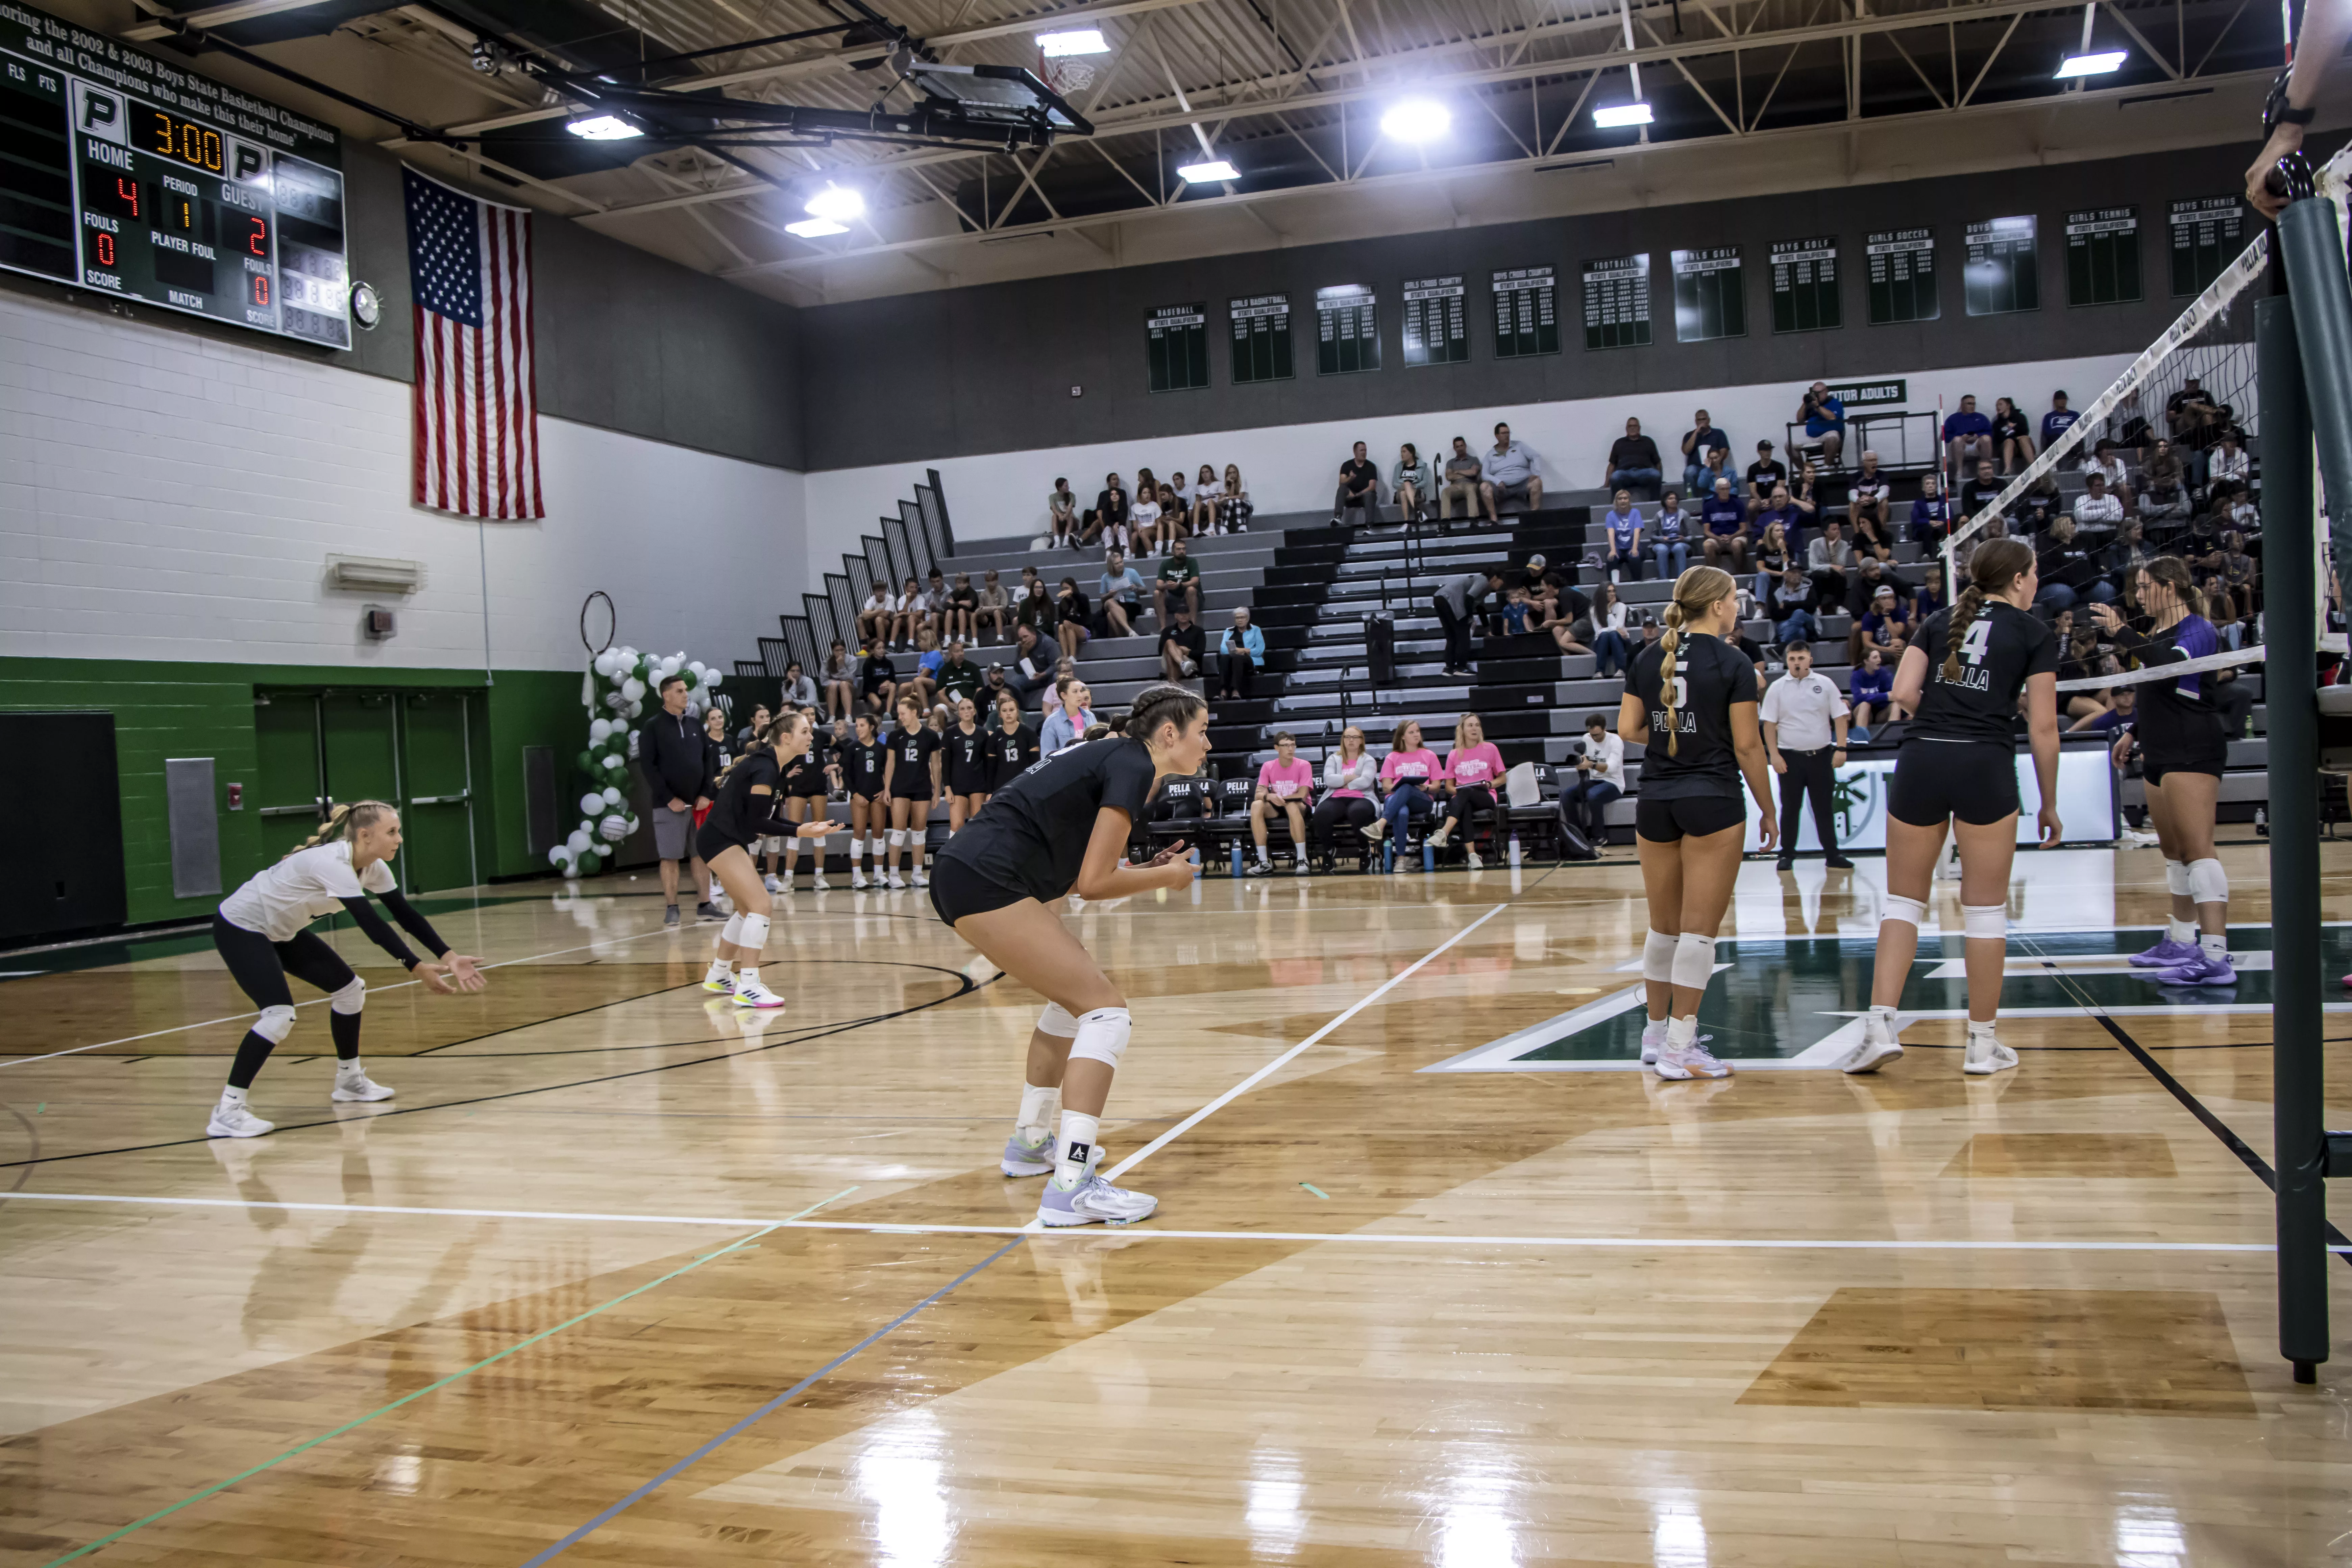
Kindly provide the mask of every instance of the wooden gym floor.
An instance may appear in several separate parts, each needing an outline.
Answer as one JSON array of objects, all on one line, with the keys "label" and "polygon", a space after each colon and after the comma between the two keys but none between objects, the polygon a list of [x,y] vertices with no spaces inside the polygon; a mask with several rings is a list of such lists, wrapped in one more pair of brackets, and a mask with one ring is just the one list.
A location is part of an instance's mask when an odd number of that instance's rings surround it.
[{"label": "wooden gym floor", "polygon": [[[1105,1140],[1161,1210],[1138,1228],[1034,1234],[1037,1185],[995,1173],[1038,998],[980,965],[913,894],[795,893],[779,917],[765,972],[791,1009],[748,1019],[695,990],[711,930],[663,931],[650,878],[573,900],[526,886],[427,900],[444,933],[501,963],[481,997],[425,997],[347,930],[332,938],[371,973],[366,1052],[394,1101],[332,1106],[323,1004],[310,1004],[253,1097],[279,1131],[246,1143],[200,1136],[245,1010],[201,936],[10,959],[0,1114],[0,1563],[479,1564],[2324,1564],[2352,1560],[2352,1363],[2300,1390],[2275,1354],[2268,1193],[2190,1102],[2267,1160],[2269,994],[2263,851],[2229,848],[2239,988],[2171,996],[2120,963],[2164,912],[2154,851],[2021,855],[2011,902],[2015,1074],[1964,1079],[1954,963],[1924,943],[1903,1063],[1874,1080],[1817,1068],[1865,997],[1883,870],[1746,868],[1704,1025],[1744,1070],[1728,1082],[1663,1085],[1629,1063],[1643,908],[1630,853],[1589,868],[1229,881],[1074,916],[1138,1016]],[[2329,918],[2352,922],[2352,848],[2328,847]],[[2335,1044],[2335,1125],[2352,1123],[2352,1057]],[[2336,1321],[2352,1323],[2352,1267],[2330,1268]],[[2329,928],[2335,968],[2352,971],[2352,926]]]}]

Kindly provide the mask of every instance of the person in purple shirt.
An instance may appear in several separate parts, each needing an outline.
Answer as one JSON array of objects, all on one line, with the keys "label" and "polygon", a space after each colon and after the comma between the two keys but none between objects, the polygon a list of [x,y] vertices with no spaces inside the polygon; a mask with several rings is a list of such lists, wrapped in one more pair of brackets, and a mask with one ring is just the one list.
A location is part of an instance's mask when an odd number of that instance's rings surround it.
[{"label": "person in purple shirt", "polygon": [[1717,478],[1712,493],[1700,502],[1700,517],[1703,527],[1702,550],[1706,565],[1720,565],[1725,558],[1730,561],[1727,569],[1737,574],[1745,574],[1751,534],[1745,503],[1732,492],[1729,478]]},{"label": "person in purple shirt", "polygon": [[1979,411],[1975,395],[1969,395],[1961,398],[1958,411],[1946,417],[1942,429],[1949,461],[1955,471],[1964,471],[1966,466],[1983,459],[1997,459],[1990,419]]},{"label": "person in purple shirt", "polygon": [[1927,548],[1937,543],[1951,530],[1950,503],[1943,494],[1938,476],[1930,472],[1922,478],[1922,495],[1911,503],[1906,532],[1909,540]]},{"label": "person in purple shirt", "polygon": [[2042,416],[2041,423],[2041,449],[2047,452],[2056,439],[2081,418],[2079,412],[2070,409],[2068,395],[2063,390],[2053,393],[2051,410]]},{"label": "person in purple shirt", "polygon": [[1808,520],[1808,513],[1793,502],[1789,489],[1784,485],[1775,487],[1770,495],[1770,504],[1756,517],[1755,522],[1759,538],[1776,521],[1782,525],[1791,558],[1800,557],[1803,550],[1802,526]]}]

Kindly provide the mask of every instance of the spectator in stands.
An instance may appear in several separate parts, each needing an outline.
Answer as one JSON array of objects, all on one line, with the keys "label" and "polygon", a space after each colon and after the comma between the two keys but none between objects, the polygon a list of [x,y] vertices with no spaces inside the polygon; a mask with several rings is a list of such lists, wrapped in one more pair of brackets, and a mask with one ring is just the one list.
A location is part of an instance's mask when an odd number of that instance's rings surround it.
[{"label": "spectator in stands", "polygon": [[2062,390],[2053,394],[2051,409],[2042,417],[2040,447],[2047,451],[2080,417],[2080,414],[2069,407],[2068,395]]},{"label": "spectator in stands", "polygon": [[2104,476],[2107,492],[2118,500],[2126,513],[2136,513],[2135,493],[2128,480],[2128,470],[2118,450],[2117,442],[2102,437],[2096,442],[2092,454],[2083,461],[2081,468],[2086,478],[2095,470]]},{"label": "spectator in stands", "polygon": [[1707,473],[1710,452],[1719,452],[1718,467],[1727,466],[1729,459],[1729,439],[1727,433],[1712,425],[1707,409],[1696,410],[1694,427],[1682,437],[1681,449],[1684,460],[1683,488],[1685,492],[1696,495],[1706,493],[1712,487]]},{"label": "spectator in stands", "polygon": [[978,596],[971,583],[969,573],[958,572],[947,595],[943,620],[944,636],[950,641],[960,637],[970,640],[978,638],[976,626]]},{"label": "spectator in stands", "polygon": [[2008,486],[1997,474],[1995,461],[1990,458],[1977,460],[1974,472],[1962,491],[1960,510],[1965,517],[1972,520],[1990,510],[1993,510]]},{"label": "spectator in stands", "polygon": [[1741,482],[1738,471],[1731,466],[1731,455],[1727,447],[1711,447],[1706,451],[1706,459],[1699,471],[1696,484],[1691,487],[1687,493],[1694,506],[1702,499],[1713,493],[1717,479],[1728,481],[1735,499],[1740,495]]},{"label": "spectator in stands", "polygon": [[[1478,813],[1492,827],[1503,816],[1494,790],[1507,771],[1499,749],[1484,738],[1482,721],[1475,712],[1458,714],[1454,741],[1438,782],[1444,799],[1444,820],[1426,840],[1433,847],[1442,847]],[[1482,862],[1475,848],[1465,845],[1468,869],[1481,869]]]},{"label": "spectator in stands", "polygon": [[[1152,547],[1162,552],[1173,540],[1188,536],[1192,504],[1189,492],[1163,479],[1158,491],[1160,510],[1159,537]],[[1147,548],[1146,558],[1152,552]]]},{"label": "spectator in stands", "polygon": [[967,699],[973,700],[977,716],[980,697],[985,683],[985,676],[979,665],[967,658],[967,644],[961,637],[950,641],[936,674],[937,703],[944,704],[950,716],[956,712],[956,702]]},{"label": "spectator in stands", "polygon": [[1680,492],[1669,487],[1664,493],[1659,510],[1652,525],[1652,550],[1658,577],[1670,582],[1675,580],[1687,566],[1690,549],[1686,534],[1696,527],[1696,521],[1683,510]]},{"label": "spectator in stands", "polygon": [[[2083,732],[2112,734],[2118,729],[2130,725],[2136,717],[2137,688],[2130,685],[2110,689],[2112,702],[2089,704],[2090,711],[2083,713],[2066,727],[2068,732]],[[2079,706],[2082,693],[2072,693],[2079,701],[2069,705],[2070,713]]]},{"label": "spectator in stands", "polygon": [[875,647],[888,643],[895,622],[898,607],[886,582],[877,581],[872,587],[867,599],[856,613],[856,629],[862,643]]},{"label": "spectator in stands", "polygon": [[1815,606],[1821,614],[1829,614],[1843,606],[1847,588],[1846,572],[1855,564],[1854,551],[1844,541],[1842,521],[1833,516],[1824,521],[1818,535],[1805,547],[1806,572],[1813,588]]},{"label": "spectator in stands", "polygon": [[1951,509],[1937,474],[1930,472],[1922,477],[1922,495],[1912,502],[1906,524],[1907,538],[1921,546],[1924,552],[1937,548],[1952,529]]},{"label": "spectator in stands", "polygon": [[1378,775],[1378,765],[1369,752],[1361,729],[1350,723],[1341,733],[1338,748],[1326,753],[1324,766],[1324,795],[1309,818],[1309,839],[1328,870],[1336,863],[1335,834],[1336,825],[1343,819],[1360,833],[1379,816],[1372,796]]},{"label": "spectator in stands", "polygon": [[1948,466],[1955,472],[1967,472],[1978,463],[1999,457],[1990,418],[1979,411],[1974,395],[1963,395],[1958,411],[1946,417],[1942,429]]},{"label": "spectator in stands", "polygon": [[2137,519],[2160,534],[2169,533],[2192,514],[2194,498],[2189,487],[2187,469],[2168,440],[2159,439],[2139,476]]},{"label": "spectator in stands", "polygon": [[1642,433],[1639,418],[1627,418],[1623,436],[1612,443],[1606,465],[1604,485],[1611,489],[1628,489],[1638,486],[1656,487],[1663,480],[1663,460],[1654,441]]},{"label": "spectator in stands", "polygon": [[2127,520],[2118,528],[2113,540],[2101,553],[2100,565],[2117,598],[2123,597],[2137,574],[2154,554],[2146,542],[2144,523],[2137,520]]},{"label": "spectator in stands", "polygon": [[1537,458],[1525,445],[1513,439],[1507,423],[1498,423],[1494,428],[1496,446],[1482,457],[1483,483],[1480,492],[1490,517],[1498,521],[1501,510],[1535,510],[1541,509],[1543,486]]},{"label": "spectator in stands", "polygon": [[1054,546],[1076,547],[1080,527],[1077,499],[1070,488],[1066,477],[1054,480],[1054,489],[1048,496],[1050,541]]},{"label": "spectator in stands", "polygon": [[1814,526],[1821,510],[1820,472],[1811,457],[1801,459],[1798,474],[1790,487],[1790,503],[1799,515],[1790,525],[1792,544],[1802,545],[1808,530]]},{"label": "spectator in stands", "polygon": [[1408,442],[1402,444],[1398,458],[1392,468],[1391,495],[1400,510],[1400,521],[1410,523],[1425,520],[1430,487],[1429,467],[1420,459],[1415,444]]},{"label": "spectator in stands", "polygon": [[860,689],[869,708],[877,715],[892,711],[898,685],[896,668],[887,652],[880,642],[869,643],[860,662],[858,675]]},{"label": "spectator in stands", "polygon": [[1754,595],[1766,613],[1770,614],[1774,592],[1782,574],[1801,559],[1789,539],[1789,528],[1785,516],[1768,512],[1760,525],[1761,530],[1755,553],[1757,573],[1753,585]]},{"label": "spectator in stands", "polygon": [[1641,539],[1643,519],[1628,489],[1616,489],[1612,505],[1604,512],[1604,552],[1602,569],[1606,581],[1621,581],[1620,574],[1630,572],[1633,581],[1642,579]]},{"label": "spectator in stands", "polygon": [[[772,721],[772,710],[767,703],[761,702],[754,705],[750,724],[738,731],[731,751],[739,751],[749,745],[752,740],[761,735]],[[722,762],[721,770],[726,765]]]},{"label": "spectator in stands", "polygon": [[1623,741],[1609,731],[1607,716],[1594,711],[1585,720],[1585,734],[1571,773],[1561,782],[1559,798],[1562,815],[1597,851],[1607,843],[1606,805],[1623,795]]},{"label": "spectator in stands", "polygon": [[1379,819],[1365,829],[1366,837],[1375,842],[1393,831],[1401,846],[1409,834],[1411,821],[1430,816],[1435,808],[1431,793],[1443,771],[1438,757],[1424,745],[1419,721],[1405,717],[1393,727],[1391,750],[1381,764],[1379,782],[1385,794]]},{"label": "spectator in stands", "polygon": [[1445,460],[1444,475],[1444,482],[1439,492],[1439,514],[1442,533],[1447,531],[1442,526],[1454,517],[1455,504],[1461,505],[1463,517],[1475,521],[1483,500],[1490,521],[1498,521],[1493,510],[1492,498],[1482,484],[1483,468],[1480,458],[1468,449],[1465,438],[1458,436],[1453,438],[1453,454]]},{"label": "spectator in stands", "polygon": [[1009,606],[1007,595],[995,568],[986,570],[982,586],[979,590],[972,616],[975,630],[984,622],[991,629],[996,641],[1006,640]]},{"label": "spectator in stands", "polygon": [[1099,603],[1106,636],[1122,637],[1133,635],[1132,622],[1139,616],[1139,599],[1144,588],[1142,577],[1126,562],[1121,551],[1110,550],[1098,584]]},{"label": "spectator in stands", "polygon": [[935,702],[939,670],[945,662],[946,655],[930,628],[926,626],[918,635],[919,655],[915,670],[902,684],[901,698],[912,696],[919,702],[927,713]]},{"label": "spectator in stands", "polygon": [[856,668],[844,641],[836,637],[822,665],[824,706],[827,714],[836,720],[845,720],[854,710]]},{"label": "spectator in stands", "polygon": [[1848,699],[1853,712],[1848,739],[1854,744],[1868,743],[1873,729],[1895,718],[1892,698],[1893,671],[1887,667],[1881,650],[1874,645],[1864,649],[1862,662],[1854,668],[1849,678]]},{"label": "spectator in stands", "polygon": [[1636,611],[1622,600],[1613,583],[1605,581],[1597,586],[1589,614],[1592,626],[1592,647],[1596,659],[1596,677],[1610,679],[1629,668],[1639,631]]},{"label": "spectator in stands", "polygon": [[[2246,549],[2246,536],[2241,531],[2232,529],[2223,534],[2224,548],[2220,572],[2226,598],[2222,612],[2249,629],[2254,625],[2258,610],[2259,566]],[[2241,645],[2241,641],[2231,642],[2233,648]]]},{"label": "spectator in stands", "polygon": [[1203,463],[1198,468],[1192,493],[1192,508],[1188,519],[1191,534],[1204,536],[1215,531],[1223,496],[1223,484],[1213,465]]},{"label": "spectator in stands", "polygon": [[1848,484],[1848,519],[1850,524],[1858,524],[1866,513],[1874,516],[1883,532],[1890,532],[1891,481],[1880,468],[1878,456],[1874,449],[1863,451],[1859,467]]},{"label": "spectator in stands", "polygon": [[1362,510],[1364,525],[1378,523],[1379,492],[1377,467],[1368,458],[1366,443],[1358,440],[1353,446],[1351,458],[1340,465],[1338,488],[1335,493],[1334,511],[1331,521],[1334,527],[1343,523],[1347,511],[1357,509]]},{"label": "spectator in stands", "polygon": [[1029,698],[1048,688],[1056,672],[1057,645],[1046,637],[1039,626],[1024,622],[1016,627],[1013,668],[1004,674],[1003,684],[1026,704]]},{"label": "spectator in stands", "polygon": [[1801,567],[1791,562],[1771,587],[1769,614],[1774,624],[1774,640],[1783,645],[1809,642],[1818,632],[1818,621],[1814,612],[1815,589]]},{"label": "spectator in stands", "polygon": [[2192,518],[2187,529],[2171,547],[2183,556],[2199,575],[2217,569],[2222,551],[2222,537],[2231,521],[2228,493],[2216,491],[2206,508]]},{"label": "spectator in stands", "polygon": [[1841,455],[1846,428],[1843,401],[1832,394],[1825,382],[1816,381],[1802,395],[1796,417],[1804,424],[1807,440],[1818,442],[1825,465],[1832,469],[1841,466]]},{"label": "spectator in stands", "polygon": [[1790,476],[1788,468],[1773,457],[1774,444],[1767,438],[1757,444],[1757,460],[1748,466],[1745,473],[1743,499],[1751,520],[1771,505],[1771,497],[1775,489],[1786,486]]},{"label": "spectator in stands", "polygon": [[1075,660],[1079,648],[1091,636],[1088,626],[1092,607],[1073,577],[1066,576],[1061,582],[1055,599],[1055,634],[1066,658]]},{"label": "spectator in stands", "polygon": [[1570,656],[1593,652],[1596,622],[1591,601],[1572,586],[1561,584],[1548,589],[1549,595],[1544,602],[1546,616],[1542,628],[1550,633],[1558,651]]},{"label": "spectator in stands", "polygon": [[2084,601],[2112,602],[2116,591],[2102,574],[2094,551],[2077,539],[2075,521],[2062,515],[2049,526],[2037,549],[2037,569],[2040,584],[2035,596],[2035,608],[2048,616]]},{"label": "spectator in stands", "polygon": [[1161,529],[1162,516],[1160,484],[1149,468],[1139,468],[1136,495],[1129,509],[1129,521],[1126,527],[1106,531],[1104,542],[1109,552],[1122,553],[1130,548],[1139,547],[1141,552],[1148,555]]},{"label": "spectator in stands", "polygon": [[2214,509],[2224,520],[2225,526],[2233,526],[2247,535],[2250,545],[2259,538],[2262,519],[2249,487],[2243,481],[2215,481],[2212,493],[2220,498]]},{"label": "spectator in stands", "polygon": [[820,700],[816,683],[804,673],[802,664],[797,659],[789,661],[781,684],[782,700],[791,708],[813,709]]},{"label": "spectator in stands", "polygon": [[1265,876],[1274,869],[1268,857],[1268,816],[1276,810],[1284,814],[1289,829],[1296,876],[1307,874],[1306,811],[1313,792],[1312,765],[1296,756],[1296,738],[1286,731],[1276,734],[1276,756],[1260,765],[1251,801],[1249,817],[1255,855],[1246,875]]},{"label": "spectator in stands", "polygon": [[1197,618],[1201,605],[1200,569],[1197,562],[1191,557],[1186,541],[1179,539],[1171,542],[1170,552],[1159,567],[1153,585],[1156,622],[1164,628],[1169,623],[1169,599],[1171,595]]},{"label": "spectator in stands", "polygon": [[2000,453],[2000,471],[2006,475],[2014,475],[2033,461],[2038,453],[2028,422],[2011,397],[1997,397],[1991,422],[1991,430],[1996,449]]},{"label": "spectator in stands", "polygon": [[916,577],[908,576],[904,581],[898,598],[899,608],[895,626],[897,645],[902,651],[914,648],[918,634],[932,626],[933,606]]},{"label": "spectator in stands", "polygon": [[1233,625],[1223,633],[1220,641],[1222,684],[1220,696],[1241,700],[1250,699],[1255,676],[1266,661],[1264,634],[1253,625],[1249,607],[1239,605],[1233,609]]},{"label": "spectator in stands", "polygon": [[1236,465],[1228,464],[1224,471],[1218,504],[1218,528],[1220,532],[1247,532],[1249,521],[1254,514],[1254,505]]},{"label": "spectator in stands", "polygon": [[2119,500],[2108,492],[2106,476],[2095,468],[2087,477],[2085,492],[2074,503],[2073,520],[2077,528],[2119,529],[2125,520],[2125,510]]},{"label": "spectator in stands", "polygon": [[1856,622],[1872,608],[1879,586],[1891,586],[1900,597],[1910,597],[1912,585],[1893,563],[1864,556],[1859,561],[1857,574],[1843,590],[1843,605],[1849,616]]},{"label": "spectator in stands", "polygon": [[1106,476],[1105,489],[1098,494],[1096,505],[1083,515],[1080,546],[1090,545],[1107,533],[1113,533],[1123,543],[1130,519],[1130,500],[1120,476],[1115,472]]},{"label": "spectator in stands", "polygon": [[1046,584],[1034,574],[1034,568],[1024,565],[1023,584],[1015,596],[1014,614],[1016,627],[1031,627],[1048,637],[1052,636],[1055,624],[1055,605]]},{"label": "spectator in stands", "polygon": [[2116,441],[2119,447],[2135,453],[2148,444],[2152,431],[2142,409],[2139,391],[2135,390],[2121,395],[2109,419],[2109,427],[2116,431]]},{"label": "spectator in stands", "polygon": [[1090,707],[1091,693],[1085,682],[1073,676],[1057,677],[1055,687],[1057,708],[1045,719],[1039,734],[1040,756],[1049,756],[1082,740],[1097,721]]},{"label": "spectator in stands", "polygon": [[1729,479],[1718,476],[1714,482],[1714,489],[1701,501],[1700,515],[1705,531],[1700,542],[1705,564],[1720,566],[1737,575],[1745,573],[1751,535],[1749,509],[1733,493]]},{"label": "spectator in stands", "polygon": [[2212,445],[2231,416],[2228,405],[2218,403],[2201,386],[2200,376],[2187,375],[2181,387],[2167,400],[2166,417],[2173,440],[2189,450],[2191,462]]},{"label": "spectator in stands", "polygon": [[1892,584],[1882,584],[1875,591],[1872,607],[1857,623],[1862,648],[1876,647],[1889,663],[1897,662],[1916,632],[1912,607],[1901,602]]},{"label": "spectator in stands", "polygon": [[1445,675],[1468,674],[1472,662],[1472,627],[1484,602],[1491,595],[1499,598],[1505,580],[1500,568],[1453,574],[1440,582],[1433,596],[1433,605],[1445,637],[1443,670]]},{"label": "spectator in stands", "polygon": [[2243,485],[2251,478],[2251,461],[2243,447],[2238,432],[2232,427],[2222,430],[2217,439],[2217,445],[2209,457],[2209,476],[2211,482],[2228,481]]},{"label": "spectator in stands", "polygon": [[[1564,613],[1570,616],[1584,613],[1589,602],[1572,587],[1570,575],[1550,565],[1541,552],[1531,552],[1516,578],[1506,574],[1506,582],[1525,588],[1529,603],[1540,612],[1537,624],[1539,627],[1561,617]],[[1489,609],[1489,631],[1494,629],[1494,620]],[[1563,609],[1563,598],[1574,608]]]},{"label": "spectator in stands", "polygon": [[1159,646],[1163,669],[1163,679],[1173,684],[1182,684],[1198,677],[1205,666],[1206,653],[1205,633],[1195,622],[1191,606],[1180,599],[1170,616],[1162,616]]}]

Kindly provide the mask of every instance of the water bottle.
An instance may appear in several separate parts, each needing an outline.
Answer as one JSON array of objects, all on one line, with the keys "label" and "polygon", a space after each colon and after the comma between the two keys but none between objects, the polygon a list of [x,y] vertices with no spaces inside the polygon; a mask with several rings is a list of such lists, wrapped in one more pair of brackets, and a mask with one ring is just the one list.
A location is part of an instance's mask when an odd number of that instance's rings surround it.
[{"label": "water bottle", "polygon": [[1423,873],[1434,873],[1434,848],[1424,839],[1421,847]]},{"label": "water bottle", "polygon": [[1515,833],[1509,837],[1507,847],[1507,865],[1514,869],[1519,868],[1522,862],[1522,849],[1519,837]]},{"label": "water bottle", "polygon": [[1244,851],[1240,841],[1237,837],[1231,847],[1231,875],[1237,879],[1244,877]]},{"label": "water bottle", "polygon": [[2254,830],[2258,837],[2267,837],[2268,832],[2266,809],[2264,805],[2258,805],[2253,819]]}]

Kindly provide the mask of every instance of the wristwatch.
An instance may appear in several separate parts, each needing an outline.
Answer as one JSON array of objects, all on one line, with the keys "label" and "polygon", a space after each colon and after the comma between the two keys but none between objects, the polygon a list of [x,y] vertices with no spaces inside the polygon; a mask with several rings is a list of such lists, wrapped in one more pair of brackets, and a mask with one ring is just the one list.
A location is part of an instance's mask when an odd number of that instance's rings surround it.
[{"label": "wristwatch", "polygon": [[2315,105],[2297,110],[2287,105],[2286,98],[2292,69],[2280,73],[2271,88],[2265,102],[2263,128],[2266,132],[2273,131],[2281,124],[2306,126],[2315,119]]}]

